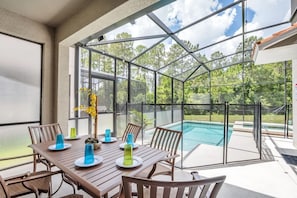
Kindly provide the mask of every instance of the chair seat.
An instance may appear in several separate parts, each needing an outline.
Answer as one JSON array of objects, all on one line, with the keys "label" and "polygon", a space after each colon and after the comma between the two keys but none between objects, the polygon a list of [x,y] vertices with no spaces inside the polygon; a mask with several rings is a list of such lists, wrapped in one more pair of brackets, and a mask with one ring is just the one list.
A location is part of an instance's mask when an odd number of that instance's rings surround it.
[{"label": "chair seat", "polygon": [[[16,197],[22,195],[28,194],[31,193],[31,190],[28,189],[24,187],[21,183],[16,183],[18,184],[14,184],[7,186],[7,187],[10,193],[11,198],[12,197]],[[0,197],[4,197],[5,197],[3,193],[3,196],[2,195],[2,194],[0,191]]]},{"label": "chair seat", "polygon": [[[154,176],[159,175],[172,175],[170,174],[171,172],[171,167],[166,164],[161,163],[163,162],[158,162],[160,163],[157,163],[156,169],[154,173]],[[141,172],[136,175],[138,177],[143,178],[147,178],[147,177],[152,169],[154,167],[152,166],[149,167],[145,169]]]},{"label": "chair seat", "polygon": [[[10,196],[13,197],[17,197],[23,195],[29,194],[38,190],[38,192],[46,193],[50,193],[50,188],[49,184],[51,183],[51,177],[52,173],[48,171],[38,171],[40,172],[28,173],[17,176],[10,177],[5,179],[5,185]],[[0,197],[6,197],[1,195]],[[1,179],[3,182],[2,178]]]},{"label": "chair seat", "polygon": [[[51,177],[42,177],[44,178],[35,179],[31,181],[29,181],[30,184],[38,188],[39,192],[47,193],[49,190],[49,183],[51,183]],[[30,176],[41,175],[45,173],[47,173],[47,171],[41,171],[39,172],[31,173]]]}]

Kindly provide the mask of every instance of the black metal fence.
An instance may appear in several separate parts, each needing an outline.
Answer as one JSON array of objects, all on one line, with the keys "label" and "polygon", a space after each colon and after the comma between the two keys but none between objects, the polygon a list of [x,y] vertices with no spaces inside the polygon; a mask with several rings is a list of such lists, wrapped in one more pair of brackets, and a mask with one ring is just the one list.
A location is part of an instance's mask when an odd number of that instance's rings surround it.
[{"label": "black metal fence", "polygon": [[[142,103],[136,104],[117,104],[115,115],[113,122],[115,127],[112,129],[115,136],[121,136],[121,132],[123,132],[128,122],[136,123],[142,126],[142,131],[138,138],[139,142],[145,144],[149,143],[155,127],[159,126],[166,127],[172,127],[175,129],[183,131],[183,137],[179,149],[180,157],[176,165],[182,168],[187,168],[204,166],[208,165],[223,164],[252,160],[257,160],[262,159],[262,134],[267,134],[278,135],[284,137],[291,137],[292,131],[291,121],[292,119],[292,109],[290,105],[287,105],[282,108],[268,107],[263,107],[260,103],[248,105],[223,103],[224,104],[146,104]],[[106,122],[104,116],[100,114],[101,124]],[[80,126],[87,126],[86,120]],[[199,139],[211,138],[202,142]],[[216,143],[211,140],[216,138]]]},{"label": "black metal fence", "polygon": [[[126,116],[126,123],[133,122],[143,126],[143,130],[141,136],[142,143],[148,143],[153,133],[155,127],[159,126],[177,129],[183,131],[183,137],[181,143],[179,152],[181,157],[177,161],[177,166],[183,168],[188,168],[218,164],[224,164],[241,161],[261,159],[262,147],[261,143],[262,131],[262,123],[261,104],[248,105],[232,104],[169,104],[142,104],[126,104],[126,115],[118,115],[121,116]],[[218,139],[216,143],[201,143],[198,136],[201,135],[205,138],[210,137],[220,134],[220,137],[214,137]]]}]

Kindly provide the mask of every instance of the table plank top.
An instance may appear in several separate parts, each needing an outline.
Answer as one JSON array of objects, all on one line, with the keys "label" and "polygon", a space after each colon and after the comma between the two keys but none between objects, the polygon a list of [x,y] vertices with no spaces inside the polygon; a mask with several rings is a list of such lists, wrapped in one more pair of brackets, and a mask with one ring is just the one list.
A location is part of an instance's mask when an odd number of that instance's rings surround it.
[{"label": "table plank top", "polygon": [[49,161],[54,164],[73,179],[81,185],[83,189],[95,197],[99,197],[104,195],[114,188],[121,184],[122,180],[122,175],[133,176],[162,159],[168,154],[167,152],[140,145],[139,147],[133,150],[133,155],[142,158],[143,162],[140,166],[133,168],[122,168],[116,165],[115,160],[123,156],[123,150],[119,146],[122,142],[121,140],[111,143],[102,143],[101,148],[94,151],[94,155],[98,155],[103,157],[103,162],[95,166],[82,168],[75,166],[74,161],[79,158],[84,156],[84,141],[88,136],[84,136],[77,140],[65,141],[65,143],[70,143],[71,147],[65,150],[56,151],[52,151],[48,149],[49,146],[55,144],[55,142],[48,142],[30,145],[30,147]]}]

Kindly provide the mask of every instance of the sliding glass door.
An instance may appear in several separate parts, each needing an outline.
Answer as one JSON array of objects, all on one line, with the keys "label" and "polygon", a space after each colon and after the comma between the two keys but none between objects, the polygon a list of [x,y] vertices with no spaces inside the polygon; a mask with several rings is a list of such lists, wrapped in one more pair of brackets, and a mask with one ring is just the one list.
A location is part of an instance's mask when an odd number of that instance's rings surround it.
[{"label": "sliding glass door", "polygon": [[99,133],[104,133],[105,129],[109,128],[112,131],[114,131],[114,121],[113,117],[114,113],[114,81],[109,79],[105,79],[96,77],[92,77],[92,88],[98,97],[98,109],[99,113],[98,118],[98,127]]}]

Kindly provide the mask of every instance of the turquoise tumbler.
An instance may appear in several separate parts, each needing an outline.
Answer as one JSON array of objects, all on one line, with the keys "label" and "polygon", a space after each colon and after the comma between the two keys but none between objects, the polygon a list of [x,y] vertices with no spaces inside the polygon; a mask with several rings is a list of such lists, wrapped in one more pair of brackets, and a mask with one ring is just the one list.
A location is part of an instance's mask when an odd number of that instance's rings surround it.
[{"label": "turquoise tumbler", "polygon": [[110,129],[106,129],[105,132],[105,140],[106,142],[110,142],[111,140],[111,130]]},{"label": "turquoise tumbler", "polygon": [[59,133],[61,134],[57,134],[56,137],[56,149],[63,149],[64,147],[64,138],[63,134]]},{"label": "turquoise tumbler", "polygon": [[86,144],[85,145],[85,154],[84,163],[87,164],[92,164],[94,161],[94,148],[93,144],[88,143]]}]

